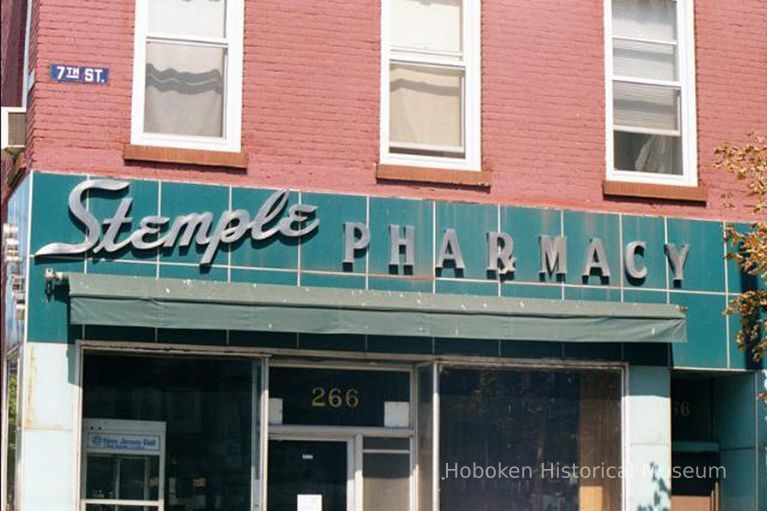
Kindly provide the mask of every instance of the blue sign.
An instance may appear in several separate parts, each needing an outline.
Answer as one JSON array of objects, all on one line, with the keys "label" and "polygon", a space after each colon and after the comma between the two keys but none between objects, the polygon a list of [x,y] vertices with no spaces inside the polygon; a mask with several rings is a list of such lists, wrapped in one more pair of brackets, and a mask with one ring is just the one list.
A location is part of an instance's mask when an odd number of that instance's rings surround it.
[{"label": "blue sign", "polygon": [[50,77],[52,81],[67,83],[79,83],[103,85],[108,83],[109,73],[109,68],[103,67],[76,66],[57,64],[50,64]]},{"label": "blue sign", "polygon": [[160,437],[156,435],[133,435],[117,433],[88,433],[88,447],[95,449],[105,449],[121,451],[160,451]]}]

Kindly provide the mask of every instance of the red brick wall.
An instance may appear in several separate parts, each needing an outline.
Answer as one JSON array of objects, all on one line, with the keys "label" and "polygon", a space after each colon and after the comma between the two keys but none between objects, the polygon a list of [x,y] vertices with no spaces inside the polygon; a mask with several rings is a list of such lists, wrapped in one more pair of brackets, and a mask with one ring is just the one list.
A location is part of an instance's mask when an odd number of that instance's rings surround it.
[{"label": "red brick wall", "polygon": [[[482,8],[482,140],[483,167],[494,171],[491,190],[376,182],[374,168],[378,158],[380,1],[335,2],[247,0],[246,9],[243,114],[243,148],[250,158],[247,172],[178,165],[124,164],[121,146],[129,141],[134,2],[130,0],[46,0],[39,5],[36,57],[37,82],[33,91],[32,142],[28,157],[34,169],[142,176],[260,186],[482,201],[711,218],[745,218],[745,212],[723,212],[718,195],[736,187],[730,178],[712,170],[713,149],[722,140],[741,141],[754,128],[767,134],[767,13],[762,0],[696,1],[696,23],[699,159],[701,181],[709,190],[708,206],[652,201],[604,198],[601,189],[605,165],[603,0],[484,0]],[[65,85],[48,82],[48,65],[52,62],[109,66],[109,86]]]},{"label": "red brick wall", "polygon": [[21,106],[23,82],[23,67],[26,9],[26,0],[1,0],[0,5],[0,102],[3,106]]}]

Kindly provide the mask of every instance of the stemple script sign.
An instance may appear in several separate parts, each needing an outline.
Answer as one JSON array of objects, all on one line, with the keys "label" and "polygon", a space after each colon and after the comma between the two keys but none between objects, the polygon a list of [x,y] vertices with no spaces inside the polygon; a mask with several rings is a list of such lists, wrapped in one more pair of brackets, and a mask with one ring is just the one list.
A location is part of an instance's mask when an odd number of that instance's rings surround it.
[{"label": "stemple script sign", "polygon": [[[77,244],[51,243],[39,249],[34,256],[91,254],[95,255],[114,253],[129,247],[138,250],[196,246],[205,248],[200,260],[200,266],[210,265],[220,246],[235,243],[247,235],[256,240],[265,240],[275,237],[295,238],[307,235],[318,229],[317,206],[306,204],[294,204],[287,207],[289,190],[277,190],[263,202],[253,218],[246,209],[225,210],[215,222],[212,212],[195,212],[173,218],[162,216],[147,216],[139,220],[138,228],[118,241],[118,236],[125,225],[132,225],[133,219],[129,215],[133,199],[123,197],[111,218],[100,220],[91,214],[82,203],[88,190],[119,192],[129,187],[129,182],[106,179],[85,180],[73,188],[68,200],[70,213],[85,227],[85,239]],[[514,254],[514,241],[509,233],[491,231],[486,233],[487,245],[487,271],[499,275],[514,274],[517,260]],[[567,237],[543,235],[539,235],[539,273],[563,277],[567,275]],[[395,267],[403,266],[412,268],[415,264],[415,226],[391,224],[389,228],[389,265]],[[443,232],[434,263],[436,270],[448,265],[460,271],[466,267],[456,229],[448,228]],[[364,223],[344,222],[343,263],[353,263],[356,253],[369,250],[371,236],[370,227]],[[585,262],[580,274],[585,278],[595,274],[609,280],[612,274],[601,238],[591,238],[585,252]],[[648,269],[642,262],[646,244],[643,240],[632,240],[625,245],[623,266],[628,277],[640,280],[647,276]],[[684,268],[690,249],[690,244],[664,243],[664,249],[674,281],[681,282],[684,278]]]}]

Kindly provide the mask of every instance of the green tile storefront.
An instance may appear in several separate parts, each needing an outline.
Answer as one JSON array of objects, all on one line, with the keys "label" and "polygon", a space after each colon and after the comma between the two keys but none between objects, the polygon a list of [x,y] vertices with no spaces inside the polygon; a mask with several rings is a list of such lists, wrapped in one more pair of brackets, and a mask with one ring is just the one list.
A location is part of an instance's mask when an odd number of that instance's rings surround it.
[{"label": "green tile storefront", "polygon": [[[679,491],[716,496],[723,510],[766,510],[765,407],[756,400],[766,374],[734,345],[738,324],[721,313],[733,294],[762,283],[744,280],[724,257],[723,223],[688,219],[292,191],[269,229],[298,204],[317,208],[294,228],[319,223],[304,236],[271,235],[257,240],[244,231],[219,246],[210,264],[200,264],[207,245],[192,235],[189,247],[170,246],[141,251],[129,244],[114,253],[34,255],[51,243],[80,244],[87,229],[69,209],[70,193],[89,176],[33,172],[11,199],[9,221],[18,224],[27,279],[26,323],[6,318],[5,356],[18,370],[21,392],[17,450],[5,460],[23,483],[18,498],[30,503],[63,502],[47,509],[112,509],[119,504],[149,509],[427,509],[458,510],[481,497],[491,510],[510,502],[522,509],[663,509]],[[444,321],[456,321],[456,335],[429,335],[428,310],[392,307],[390,328],[369,329],[361,320],[325,327],[301,325],[304,312],[297,311],[295,328],[253,328],[246,318],[229,328],[204,328],[219,308],[190,317],[187,328],[158,321],[77,323],[67,275],[91,278],[133,277],[149,286],[180,279],[242,289],[254,284],[268,289],[303,288],[321,304],[324,289],[358,294],[360,301],[397,298],[454,306]],[[103,227],[125,197],[133,200],[126,220],[114,240],[126,241],[145,218],[212,212],[213,226],[226,211],[245,210],[252,218],[276,191],[149,180],[132,180],[119,192],[91,188],[81,204]],[[574,325],[560,309],[575,304],[589,310],[613,307],[616,318],[590,318],[593,332],[631,310],[682,310],[687,338],[638,340],[627,328],[608,339],[584,329],[565,336],[558,324]],[[539,317],[540,339],[510,331],[494,337],[481,327],[463,329],[461,319],[484,312],[466,309],[466,304],[485,296],[490,304],[535,310],[550,303],[552,317]],[[622,467],[631,476],[616,477],[604,472],[561,478],[553,467],[572,463]],[[496,461],[523,468],[518,478],[462,477],[463,466],[495,466]],[[693,483],[670,475],[677,465],[716,466],[725,470]],[[488,249],[491,233],[505,233],[513,270]],[[542,237],[566,240],[557,260],[546,260]],[[350,222],[368,228],[369,241],[347,228]],[[30,477],[50,481],[44,490],[31,490]],[[45,463],[56,452],[65,459],[59,467]],[[671,260],[689,245],[683,266]],[[323,484],[297,483],[295,472]],[[162,302],[162,297],[135,296],[136,301]],[[423,319],[426,331],[402,323]],[[641,251],[629,247],[631,241],[644,241]],[[169,220],[153,239],[168,233]]]}]

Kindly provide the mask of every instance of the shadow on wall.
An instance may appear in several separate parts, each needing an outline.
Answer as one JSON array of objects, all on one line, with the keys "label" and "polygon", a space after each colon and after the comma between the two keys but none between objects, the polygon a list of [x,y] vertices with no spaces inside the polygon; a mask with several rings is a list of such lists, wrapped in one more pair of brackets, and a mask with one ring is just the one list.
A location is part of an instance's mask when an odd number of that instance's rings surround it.
[{"label": "shadow on wall", "polygon": [[652,480],[654,487],[652,502],[645,505],[638,505],[636,511],[671,511],[670,505],[669,503],[671,499],[671,488],[664,478],[659,473],[659,469],[657,463],[652,463],[650,468],[652,472]]}]

